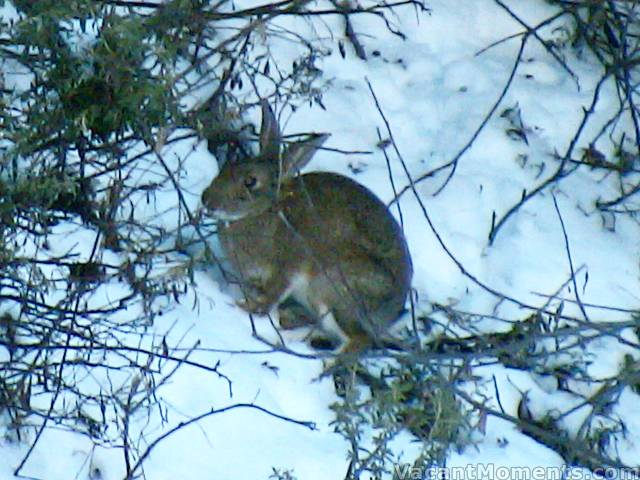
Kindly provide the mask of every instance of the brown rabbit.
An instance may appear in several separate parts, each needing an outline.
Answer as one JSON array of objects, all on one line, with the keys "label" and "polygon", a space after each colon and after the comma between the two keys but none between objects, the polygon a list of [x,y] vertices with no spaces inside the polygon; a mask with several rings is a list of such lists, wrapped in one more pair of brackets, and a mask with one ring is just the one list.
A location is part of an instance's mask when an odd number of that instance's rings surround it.
[{"label": "brown rabbit", "polygon": [[223,248],[238,276],[245,298],[241,306],[251,313],[266,313],[278,305],[281,326],[297,324],[294,316],[311,319],[324,335],[341,342],[343,350],[358,351],[370,345],[382,345],[388,328],[403,310],[412,277],[412,263],[401,228],[383,203],[365,187],[346,177],[334,173],[320,172],[298,174],[326,139],[326,134],[312,135],[310,139],[292,144],[283,152],[278,124],[267,102],[263,101],[259,156],[235,163],[227,163],[202,195],[202,201],[209,214],[218,220],[218,233]]}]

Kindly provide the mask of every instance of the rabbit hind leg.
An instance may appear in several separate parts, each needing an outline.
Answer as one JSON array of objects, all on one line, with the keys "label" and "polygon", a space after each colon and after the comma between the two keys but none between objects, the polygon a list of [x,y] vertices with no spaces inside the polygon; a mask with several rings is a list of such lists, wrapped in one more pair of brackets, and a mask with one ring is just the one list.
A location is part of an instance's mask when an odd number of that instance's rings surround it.
[{"label": "rabbit hind leg", "polygon": [[342,333],[341,337],[346,341],[341,350],[357,352],[382,343],[388,328],[399,315],[404,301],[394,291],[393,279],[389,272],[370,258],[363,256],[353,256],[342,265],[317,276],[313,284],[313,290],[326,306],[328,305],[337,327]]}]

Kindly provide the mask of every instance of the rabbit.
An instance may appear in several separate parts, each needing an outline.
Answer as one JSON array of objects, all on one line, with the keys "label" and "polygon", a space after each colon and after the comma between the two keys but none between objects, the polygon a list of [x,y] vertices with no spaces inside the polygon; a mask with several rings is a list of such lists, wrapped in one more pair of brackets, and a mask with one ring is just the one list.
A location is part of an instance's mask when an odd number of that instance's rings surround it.
[{"label": "rabbit", "polygon": [[278,123],[267,101],[263,101],[259,155],[235,163],[227,162],[201,196],[207,214],[217,220],[219,239],[223,250],[236,274],[245,298],[239,305],[250,313],[265,314],[278,307],[281,328],[290,328],[306,323],[314,323],[320,332],[320,339],[327,339],[342,352],[357,352],[373,346],[383,346],[389,326],[401,315],[410,288],[413,271],[412,262],[402,230],[385,205],[371,191],[348,177],[328,172],[299,173],[327,138],[329,134],[313,134],[306,140],[291,144],[283,150]]}]

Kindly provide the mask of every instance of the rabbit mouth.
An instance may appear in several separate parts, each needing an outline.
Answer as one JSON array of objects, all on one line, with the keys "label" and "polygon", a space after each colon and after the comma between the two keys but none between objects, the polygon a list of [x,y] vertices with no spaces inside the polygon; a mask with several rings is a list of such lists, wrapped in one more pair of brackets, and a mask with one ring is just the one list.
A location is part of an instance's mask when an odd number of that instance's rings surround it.
[{"label": "rabbit mouth", "polygon": [[206,214],[215,220],[225,222],[233,222],[241,219],[246,216],[246,212],[230,212],[218,209],[214,210],[206,209]]}]

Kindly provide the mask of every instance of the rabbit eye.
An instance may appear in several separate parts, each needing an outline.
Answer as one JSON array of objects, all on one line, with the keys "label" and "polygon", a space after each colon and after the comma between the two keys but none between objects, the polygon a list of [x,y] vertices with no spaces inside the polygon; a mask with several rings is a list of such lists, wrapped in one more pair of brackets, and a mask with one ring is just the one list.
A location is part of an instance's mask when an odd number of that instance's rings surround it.
[{"label": "rabbit eye", "polygon": [[257,178],[254,176],[249,176],[244,179],[244,186],[249,189],[253,189],[257,186],[258,182]]}]

